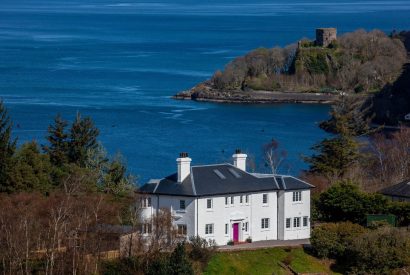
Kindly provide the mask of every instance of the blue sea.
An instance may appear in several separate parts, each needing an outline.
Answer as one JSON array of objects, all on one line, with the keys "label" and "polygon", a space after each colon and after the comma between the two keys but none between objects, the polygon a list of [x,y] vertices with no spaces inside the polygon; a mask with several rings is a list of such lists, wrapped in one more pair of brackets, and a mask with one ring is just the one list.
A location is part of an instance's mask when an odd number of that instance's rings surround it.
[{"label": "blue sea", "polygon": [[258,170],[263,169],[262,145],[274,138],[287,153],[287,161],[281,172],[297,175],[307,167],[300,156],[311,154],[310,148],[327,135],[316,125],[328,116],[329,106],[284,104],[272,105],[232,105],[177,101],[170,98],[176,92],[189,88],[211,76],[215,70],[223,68],[226,63],[254,48],[281,46],[294,42],[303,37],[314,38],[315,27],[337,27],[339,34],[361,28],[368,30],[376,28],[386,31],[410,29],[410,1],[347,0],[339,1],[309,0],[234,0],[203,1],[185,0],[147,0],[141,1],[118,0],[0,0],[0,97],[4,99],[15,124],[14,134],[22,142],[35,140],[44,145],[47,127],[58,112],[71,121],[77,111],[86,116],[91,116],[100,130],[100,139],[111,155],[119,152],[123,154],[132,173],[139,176],[139,184],[150,178],[159,178],[175,171],[176,167],[175,159],[180,151],[189,152],[194,165],[229,161],[235,148],[240,148],[251,156]]}]

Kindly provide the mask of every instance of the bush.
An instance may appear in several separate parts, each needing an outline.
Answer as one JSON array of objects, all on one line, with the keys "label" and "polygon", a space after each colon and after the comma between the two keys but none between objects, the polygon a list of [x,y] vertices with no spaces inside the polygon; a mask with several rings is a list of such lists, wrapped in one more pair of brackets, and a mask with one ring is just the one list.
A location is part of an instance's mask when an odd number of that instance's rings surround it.
[{"label": "bush", "polygon": [[207,264],[215,252],[216,248],[216,245],[214,241],[209,241],[209,242],[205,239],[198,236],[193,236],[189,238],[188,248],[188,252],[189,258],[195,261],[199,261],[204,266]]},{"label": "bush", "polygon": [[344,222],[340,223],[329,223],[325,224],[315,227],[312,232],[311,241],[312,248],[316,255],[322,258],[341,258],[345,257],[345,253],[347,248],[354,242],[355,238],[366,232],[365,228],[357,224],[354,224],[350,222]]},{"label": "bush", "polygon": [[[182,243],[178,243],[176,247],[170,256],[168,266],[169,264],[169,272],[167,273],[162,273],[166,271],[160,270],[161,273],[155,273],[158,274],[164,274],[185,275],[189,275],[194,274],[194,272],[191,263],[188,259],[185,249],[185,244],[183,241]],[[165,264],[163,268],[166,268]]]},{"label": "bush", "polygon": [[366,232],[354,241],[349,248],[348,252],[350,256],[349,260],[352,272],[358,274],[389,274],[392,269],[398,268],[410,265],[410,235],[406,230],[402,230],[395,228],[385,227],[375,230]]},{"label": "bush", "polygon": [[246,240],[247,243],[252,243],[252,238],[250,237],[249,236]]},{"label": "bush", "polygon": [[229,240],[227,243],[227,245],[234,245],[234,241],[233,240]]}]

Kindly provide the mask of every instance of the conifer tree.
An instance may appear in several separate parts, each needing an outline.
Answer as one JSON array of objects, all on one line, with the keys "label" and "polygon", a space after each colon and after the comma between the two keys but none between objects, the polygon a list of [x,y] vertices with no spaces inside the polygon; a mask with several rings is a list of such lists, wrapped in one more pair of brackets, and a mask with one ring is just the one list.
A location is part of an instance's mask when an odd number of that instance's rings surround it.
[{"label": "conifer tree", "polygon": [[43,146],[43,150],[49,155],[51,163],[57,166],[61,166],[68,162],[69,151],[68,153],[69,146],[68,133],[66,132],[66,128],[68,124],[67,120],[63,120],[60,114],[55,117],[53,125],[49,125],[48,130],[48,134],[46,138],[50,145]]},{"label": "conifer tree", "polygon": [[75,163],[81,167],[85,167],[87,162],[88,154],[88,150],[97,150],[98,146],[97,138],[99,134],[99,130],[95,126],[93,122],[90,117],[82,118],[78,112],[70,130],[69,139],[69,158],[70,162]]},{"label": "conifer tree", "polygon": [[0,192],[12,192],[13,190],[12,184],[9,177],[9,172],[12,166],[12,158],[16,148],[16,144],[17,140],[12,138],[12,123],[7,110],[2,100],[0,100]]},{"label": "conifer tree", "polygon": [[189,275],[194,274],[192,266],[189,260],[188,259],[185,249],[185,243],[183,242],[179,242],[176,247],[170,256],[169,262],[170,268],[170,274],[175,275]]}]

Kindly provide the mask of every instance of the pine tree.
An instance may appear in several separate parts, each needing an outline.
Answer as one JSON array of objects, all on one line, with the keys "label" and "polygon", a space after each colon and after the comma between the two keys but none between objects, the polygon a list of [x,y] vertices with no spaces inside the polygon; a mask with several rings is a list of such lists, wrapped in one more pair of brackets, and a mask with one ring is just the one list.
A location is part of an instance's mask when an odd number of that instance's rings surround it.
[{"label": "pine tree", "polygon": [[190,262],[187,257],[185,249],[185,242],[180,242],[182,243],[178,243],[176,247],[170,256],[169,262],[170,268],[170,274],[177,275],[189,275],[194,274],[192,266]]},{"label": "pine tree", "polygon": [[12,184],[9,176],[9,172],[12,166],[12,158],[14,154],[16,148],[16,144],[17,140],[12,138],[12,123],[7,110],[4,105],[0,99],[0,192],[12,192],[13,190]]},{"label": "pine tree", "polygon": [[46,138],[50,145],[43,146],[43,150],[49,155],[51,163],[59,167],[68,162],[69,153],[68,148],[69,150],[69,145],[68,134],[66,130],[68,123],[67,121],[62,119],[62,117],[58,114],[54,120],[54,125],[49,125],[48,130],[48,134]]},{"label": "pine tree", "polygon": [[343,134],[336,135],[336,137],[324,140],[312,148],[316,153],[312,157],[304,159],[311,165],[309,171],[312,173],[320,174],[328,177],[341,176],[358,160],[359,156],[358,150],[359,146],[358,142],[351,136]]},{"label": "pine tree", "polygon": [[350,96],[341,96],[335,103],[332,107],[329,119],[320,123],[320,128],[328,132],[335,134],[345,133],[354,136],[364,135],[371,132],[370,123],[372,118],[369,114],[371,105],[366,107],[362,99],[356,97]]},{"label": "pine tree", "polygon": [[87,162],[89,150],[97,150],[98,146],[97,138],[99,134],[99,130],[95,126],[93,122],[90,117],[87,117],[82,119],[80,114],[78,112],[76,118],[74,121],[70,130],[69,139],[69,158],[70,162],[75,163],[80,166],[85,167]]}]

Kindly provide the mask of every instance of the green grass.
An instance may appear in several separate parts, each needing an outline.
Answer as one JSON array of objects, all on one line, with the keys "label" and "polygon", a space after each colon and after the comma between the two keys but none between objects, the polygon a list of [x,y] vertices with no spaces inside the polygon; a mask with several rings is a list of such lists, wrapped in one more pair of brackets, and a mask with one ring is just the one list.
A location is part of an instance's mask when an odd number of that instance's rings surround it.
[{"label": "green grass", "polygon": [[318,259],[305,253],[302,248],[294,248],[290,249],[278,248],[270,248],[266,249],[263,249],[251,251],[223,252],[218,253],[212,258],[203,274],[268,274],[286,274],[286,271],[277,263],[287,258],[291,261],[290,265],[296,272],[309,272],[334,274],[329,268]]}]

